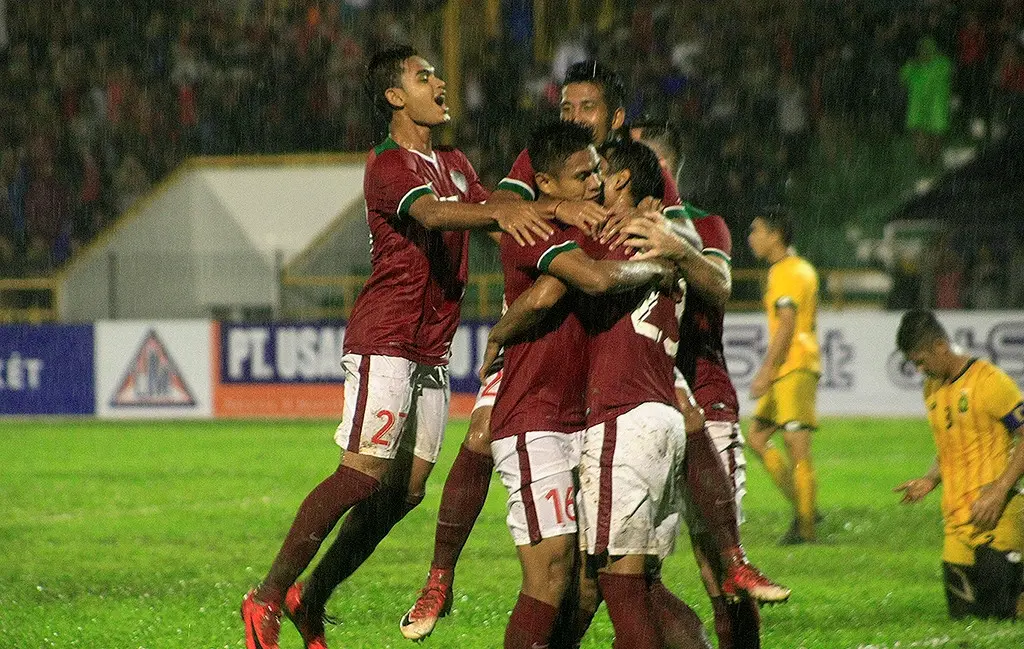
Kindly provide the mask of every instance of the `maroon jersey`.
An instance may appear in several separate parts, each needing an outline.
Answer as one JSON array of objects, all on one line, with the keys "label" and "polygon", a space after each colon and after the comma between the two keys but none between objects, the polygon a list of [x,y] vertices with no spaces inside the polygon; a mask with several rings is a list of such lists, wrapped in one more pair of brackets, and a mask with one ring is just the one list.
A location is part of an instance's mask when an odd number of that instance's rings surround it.
[{"label": "maroon jersey", "polygon": [[[526,341],[507,346],[504,352],[504,372],[490,420],[492,439],[502,439],[526,432],[547,431],[570,433],[582,430],[585,424],[584,395],[586,386],[585,335],[578,319],[572,311],[572,300],[562,299]],[[509,235],[502,235],[500,253],[505,280],[505,299],[510,304],[534,283],[557,255],[579,247],[583,234],[574,228],[560,228],[556,227],[556,232],[546,241],[540,241],[532,246],[519,246]]]},{"label": "maroon jersey", "polygon": [[364,178],[367,218],[371,233],[371,274],[356,300],[346,332],[343,349],[347,353],[397,356],[421,363],[437,365],[447,364],[450,345],[459,321],[461,301],[468,276],[468,231],[430,231],[409,215],[410,206],[419,198],[432,193],[440,200],[478,203],[486,200],[487,194],[467,158],[457,149],[435,148],[431,157],[400,147],[389,137],[368,156]]},{"label": "maroon jersey", "polygon": [[[662,403],[679,408],[674,388],[674,368],[676,353],[679,346],[680,320],[683,304],[653,288],[647,287],[619,294],[595,298],[579,296],[577,309],[588,337],[589,373],[586,398],[588,427],[610,420],[644,403]],[[582,242],[583,249],[593,258],[625,260],[633,253],[622,246],[614,251],[588,238]]]},{"label": "maroon jersey", "polygon": [[[693,290],[689,290],[686,299],[686,307],[681,326],[680,338],[687,343],[680,348],[676,364],[691,387],[696,401],[704,409],[707,420],[738,422],[739,410],[737,395],[728,373],[723,347],[724,311]],[[722,217],[705,213],[688,204],[683,207],[690,213],[695,227],[704,244],[703,251],[704,255],[715,255],[730,261],[732,246],[730,232]]]},{"label": "maroon jersey", "polygon": [[[537,187],[535,181],[535,173],[527,150],[524,149],[516,159],[507,176],[498,183],[496,189],[512,191],[520,195],[526,200],[535,200],[537,196]],[[662,202],[665,214],[671,218],[680,217],[687,215],[681,204],[676,184],[666,166],[662,164],[661,169],[665,184]]]}]

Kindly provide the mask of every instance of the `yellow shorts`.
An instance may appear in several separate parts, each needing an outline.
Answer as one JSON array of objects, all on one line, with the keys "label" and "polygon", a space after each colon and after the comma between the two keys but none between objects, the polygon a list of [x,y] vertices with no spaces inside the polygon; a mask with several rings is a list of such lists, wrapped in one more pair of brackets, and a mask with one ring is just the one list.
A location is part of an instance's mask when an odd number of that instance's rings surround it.
[{"label": "yellow shorts", "polygon": [[992,530],[980,531],[970,524],[960,525],[946,531],[943,548],[942,558],[943,562],[965,565],[974,565],[974,549],[988,543],[993,549],[1003,552],[1014,551],[1024,553],[1024,496],[1017,494],[1010,499],[996,527]]},{"label": "yellow shorts", "polygon": [[817,386],[819,378],[818,374],[802,370],[795,370],[775,380],[770,389],[758,402],[753,417],[757,420],[790,431],[805,429],[813,430],[817,428],[816,405]]}]

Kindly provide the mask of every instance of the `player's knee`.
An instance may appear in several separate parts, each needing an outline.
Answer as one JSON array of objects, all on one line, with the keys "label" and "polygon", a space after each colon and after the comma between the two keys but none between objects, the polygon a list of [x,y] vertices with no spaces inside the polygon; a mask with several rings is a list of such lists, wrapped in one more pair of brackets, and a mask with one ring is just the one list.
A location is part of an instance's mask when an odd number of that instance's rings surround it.
[{"label": "player's knee", "polygon": [[463,443],[469,451],[482,455],[490,455],[490,450],[491,438],[489,425],[490,413],[491,408],[479,408],[472,414],[469,430]]},{"label": "player's knee", "polygon": [[346,452],[341,459],[341,465],[349,468],[364,474],[379,481],[383,478],[388,471],[391,465],[390,461],[386,459],[352,452]]}]

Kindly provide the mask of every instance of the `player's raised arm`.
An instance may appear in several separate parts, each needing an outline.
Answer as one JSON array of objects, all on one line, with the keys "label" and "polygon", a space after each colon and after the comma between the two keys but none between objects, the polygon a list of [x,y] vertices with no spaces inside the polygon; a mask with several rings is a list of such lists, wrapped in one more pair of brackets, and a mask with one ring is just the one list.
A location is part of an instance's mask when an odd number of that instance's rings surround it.
[{"label": "player's raised arm", "polygon": [[558,255],[551,260],[546,272],[564,281],[573,287],[589,295],[598,295],[621,292],[670,278],[674,276],[673,268],[668,265],[651,261],[626,261],[594,260],[581,250],[577,248]]},{"label": "player's raised arm", "polygon": [[670,220],[658,211],[646,211],[637,215],[623,231],[632,236],[624,243],[641,251],[634,259],[666,258],[677,264],[687,284],[707,297],[717,306],[724,306],[731,294],[731,276],[727,260],[716,256],[704,255],[680,230],[676,221]]},{"label": "player's raised arm", "polygon": [[481,380],[491,364],[497,357],[502,347],[517,341],[539,325],[551,308],[555,306],[568,291],[567,285],[555,277],[543,274],[532,286],[521,294],[508,308],[489,333],[487,344],[480,370]]},{"label": "player's raised arm", "polygon": [[531,245],[538,240],[546,240],[553,231],[543,211],[530,204],[522,203],[490,203],[476,204],[442,201],[430,192],[418,197],[409,209],[409,214],[426,228],[440,230],[459,230],[496,227],[509,234],[521,245]]}]

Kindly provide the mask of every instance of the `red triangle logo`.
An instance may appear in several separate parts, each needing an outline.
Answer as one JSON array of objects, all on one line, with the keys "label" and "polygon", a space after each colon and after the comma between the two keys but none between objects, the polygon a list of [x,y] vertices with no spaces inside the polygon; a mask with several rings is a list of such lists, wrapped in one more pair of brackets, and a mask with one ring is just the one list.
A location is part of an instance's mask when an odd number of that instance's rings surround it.
[{"label": "red triangle logo", "polygon": [[177,406],[186,407],[195,406],[196,402],[181,373],[154,330],[150,330],[127,368],[110,404],[112,406],[130,407],[135,406]]}]

